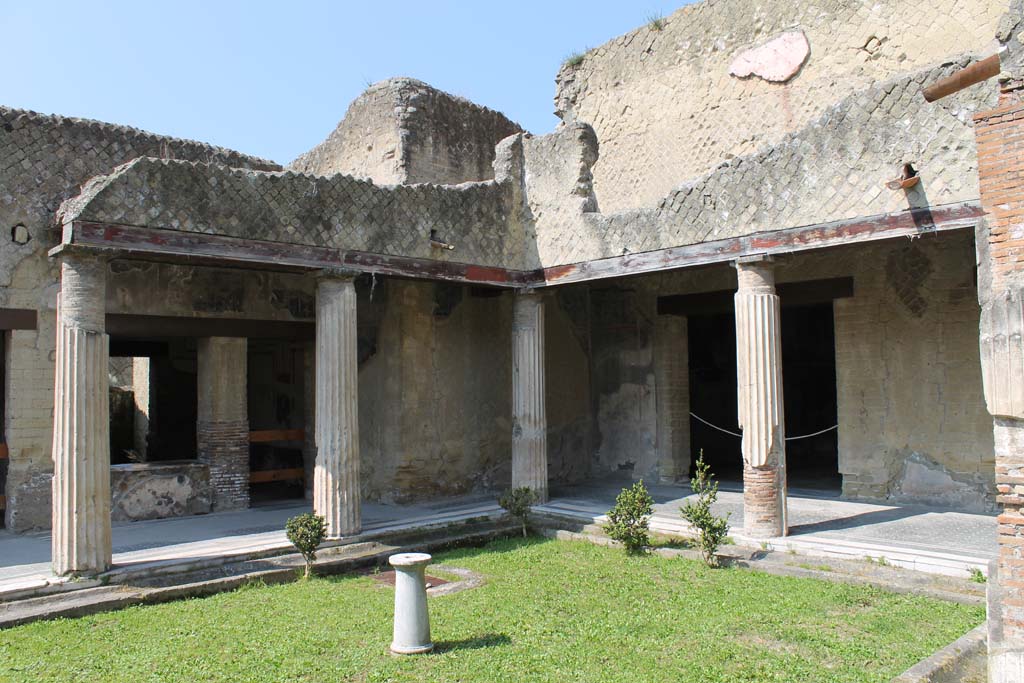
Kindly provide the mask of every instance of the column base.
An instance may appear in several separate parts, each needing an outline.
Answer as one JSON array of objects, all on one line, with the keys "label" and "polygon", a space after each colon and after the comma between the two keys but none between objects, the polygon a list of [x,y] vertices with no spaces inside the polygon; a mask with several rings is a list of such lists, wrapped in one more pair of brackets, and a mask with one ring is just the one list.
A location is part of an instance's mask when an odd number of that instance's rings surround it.
[{"label": "column base", "polygon": [[1019,683],[1024,680],[1024,646],[1020,649],[1004,650],[989,653],[988,664],[989,675],[988,679],[989,683]]},{"label": "column base", "polygon": [[771,538],[787,535],[785,488],[785,469],[778,466],[756,468],[744,463],[743,479],[744,535],[754,538]]}]

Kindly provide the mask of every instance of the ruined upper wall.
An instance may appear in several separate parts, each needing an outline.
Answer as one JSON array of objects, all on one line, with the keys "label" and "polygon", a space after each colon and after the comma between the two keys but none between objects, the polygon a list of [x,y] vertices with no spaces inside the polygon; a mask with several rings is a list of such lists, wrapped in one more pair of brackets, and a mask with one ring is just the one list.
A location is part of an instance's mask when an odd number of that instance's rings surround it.
[{"label": "ruined upper wall", "polygon": [[407,78],[394,78],[373,85],[352,102],[343,119],[325,141],[296,159],[289,167],[295,171],[317,175],[345,174],[368,178],[379,184],[401,184],[424,183],[449,184],[493,179],[494,146],[502,139],[522,129],[500,113],[438,90],[418,80]]},{"label": "ruined upper wall", "polygon": [[[91,181],[80,195],[64,204],[59,219],[66,221],[91,221],[364,252],[513,268],[521,262],[524,245],[522,230],[510,222],[513,195],[509,183],[491,181],[450,186],[424,185],[381,186],[345,175],[325,177],[288,172],[262,172],[205,164],[145,158],[124,165],[111,174]],[[454,251],[436,249],[430,243],[432,229],[439,239],[454,245]]]},{"label": "ruined upper wall", "polygon": [[[979,194],[972,114],[995,105],[994,89],[982,83],[932,104],[924,102],[921,89],[966,65],[970,59],[963,58],[944,66],[919,70],[848,94],[799,130],[782,136],[776,144],[759,152],[735,159],[678,187],[648,208],[610,213],[599,192],[592,191],[606,148],[583,123],[564,125],[555,134],[524,140],[526,194],[536,227],[538,260],[547,267],[765,232],[899,212],[918,207],[938,207],[976,201]],[[896,177],[903,162],[912,162],[922,177],[918,185],[907,191],[887,189],[886,182]]]},{"label": "ruined upper wall", "polygon": [[[565,64],[557,77],[556,110],[564,120],[588,123],[595,129],[600,145],[600,158],[593,169],[595,195],[603,212],[652,206],[685,180],[702,175],[724,162],[777,144],[788,134],[801,129],[850,93],[968,52],[979,52],[991,46],[1001,17],[1007,12],[1009,0],[936,0],[926,5],[908,0],[826,0],[811,2],[807,0],[708,0],[683,8],[663,20],[661,30],[652,25],[641,27],[586,53],[579,65]],[[786,31],[802,31],[809,44],[809,54],[799,71],[785,83],[768,81],[756,75],[740,78],[729,75],[731,63],[745,50],[760,46]]]}]

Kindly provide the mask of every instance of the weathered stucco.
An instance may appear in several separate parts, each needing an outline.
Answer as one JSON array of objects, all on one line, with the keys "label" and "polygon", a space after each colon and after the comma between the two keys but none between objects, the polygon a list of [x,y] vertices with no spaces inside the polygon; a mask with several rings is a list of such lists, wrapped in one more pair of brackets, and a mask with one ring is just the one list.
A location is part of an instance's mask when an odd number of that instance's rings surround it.
[{"label": "weathered stucco", "polygon": [[[865,92],[871,85],[948,60],[950,56],[983,50],[992,44],[998,22],[1009,6],[1008,0],[936,0],[923,12],[921,4],[910,0],[797,2],[772,0],[752,4],[744,0],[711,0],[686,6],[657,23],[638,28],[585,53],[580,64],[566,63],[558,75],[554,106],[564,120],[591,124],[601,142],[602,154],[593,171],[596,195],[604,212],[651,206],[684,181],[715,169],[719,164],[778,145],[788,134],[801,130],[850,93]],[[729,67],[738,54],[793,29],[801,29],[810,44],[810,56],[797,75],[783,84],[729,75]]]},{"label": "weathered stucco", "polygon": [[211,510],[211,494],[208,466],[194,461],[115,465],[111,467],[112,521],[132,521],[184,516],[207,513]]},{"label": "weathered stucco", "polygon": [[521,130],[518,126],[500,113],[438,90],[420,81],[409,78],[393,78],[371,86],[350,105],[343,119],[325,141],[292,162],[290,168],[298,172],[324,176],[342,174],[364,177],[378,184],[404,184],[423,183],[452,184],[493,179],[494,146],[502,139]]}]

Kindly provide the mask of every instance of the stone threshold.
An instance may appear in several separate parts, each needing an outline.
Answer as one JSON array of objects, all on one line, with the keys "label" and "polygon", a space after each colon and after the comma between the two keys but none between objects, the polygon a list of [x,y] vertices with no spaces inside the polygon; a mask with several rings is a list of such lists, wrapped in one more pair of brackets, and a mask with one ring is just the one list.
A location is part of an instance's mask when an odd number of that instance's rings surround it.
[{"label": "stone threshold", "polygon": [[[250,583],[280,584],[297,580],[304,574],[303,558],[291,548],[291,552],[268,555],[224,558],[218,563],[180,563],[174,572],[150,572],[134,570],[132,574],[121,573],[117,582],[101,579],[64,583],[78,585],[56,593],[29,595],[0,604],[0,629],[45,620],[76,617],[121,609],[133,605],[152,604],[190,597],[199,597],[229,591]],[[390,555],[402,552],[439,550],[456,545],[473,545],[515,532],[519,527],[502,513],[465,519],[452,523],[403,528],[376,534],[374,540],[356,539],[319,549],[315,568],[316,575],[345,574],[368,566],[385,565]],[[463,576],[462,580],[442,586],[446,593],[479,585],[479,577]],[[443,570],[454,573],[450,567]]]},{"label": "stone threshold", "polygon": [[[110,570],[94,577],[82,578],[73,577],[41,576],[0,584],[0,605],[43,596],[92,589],[105,586],[129,584],[219,567],[236,563],[294,554],[294,547],[287,541],[283,530],[250,535],[245,543],[212,554],[211,541],[178,544],[172,548],[180,555],[172,558],[137,562],[120,566],[116,565]],[[409,533],[422,535],[475,522],[499,523],[507,515],[495,504],[483,504],[450,512],[440,511],[427,515],[369,525],[359,535],[325,542],[321,551],[369,542],[386,542]]]},{"label": "stone threshold", "polygon": [[[987,578],[990,558],[968,553],[941,552],[899,543],[874,543],[813,535],[795,535],[763,539],[745,537],[740,530],[730,531],[730,537],[737,547],[799,554],[804,556],[833,559],[873,561],[878,564],[956,578],[971,578],[977,571]],[[535,508],[539,514],[598,529],[607,519],[606,515],[596,515],[585,506],[560,502]],[[684,520],[655,512],[650,523],[651,532],[673,538],[690,539],[696,536],[695,530]]]}]

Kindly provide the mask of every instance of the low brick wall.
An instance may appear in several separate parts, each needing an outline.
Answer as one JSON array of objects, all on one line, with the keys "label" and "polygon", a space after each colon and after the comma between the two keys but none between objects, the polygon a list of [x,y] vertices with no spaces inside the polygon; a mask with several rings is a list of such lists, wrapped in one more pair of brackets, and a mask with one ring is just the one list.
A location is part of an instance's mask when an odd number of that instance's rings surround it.
[{"label": "low brick wall", "polygon": [[176,517],[207,513],[211,511],[211,495],[209,466],[203,463],[182,460],[161,462],[111,465],[112,517],[113,522]]}]

